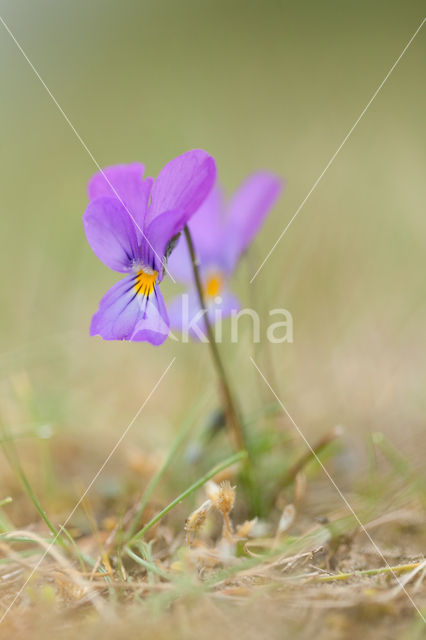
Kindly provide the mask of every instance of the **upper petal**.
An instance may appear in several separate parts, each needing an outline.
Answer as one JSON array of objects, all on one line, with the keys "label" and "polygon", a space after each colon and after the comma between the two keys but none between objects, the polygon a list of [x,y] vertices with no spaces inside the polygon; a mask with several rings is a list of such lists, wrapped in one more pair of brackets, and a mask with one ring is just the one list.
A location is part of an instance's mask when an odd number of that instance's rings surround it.
[{"label": "upper petal", "polygon": [[111,166],[104,169],[92,177],[88,185],[88,192],[89,200],[93,200],[96,198],[106,196],[117,198],[124,206],[127,211],[129,216],[135,220],[136,226],[143,230],[145,216],[151,189],[153,183],[153,179],[148,177],[143,181],[143,176],[145,168],[143,164],[138,163]]},{"label": "upper petal", "polygon": [[192,217],[189,223],[189,227],[200,258],[201,259],[216,256],[223,242],[225,230],[225,207],[223,194],[221,189],[216,183],[203,203]]},{"label": "upper petal", "polygon": [[157,215],[170,210],[180,210],[186,215],[186,222],[190,217],[200,206],[209,193],[215,181],[216,175],[216,168],[214,159],[206,152],[202,150],[191,150],[174,159],[164,166],[154,183],[151,194],[151,202],[147,216],[147,223],[151,222]]},{"label": "upper petal", "polygon": [[127,272],[131,269],[132,261],[138,257],[138,242],[135,228],[129,216],[124,208],[116,198],[100,197],[89,203],[83,216],[83,223],[87,239],[96,256],[110,268],[119,272]]},{"label": "upper petal", "polygon": [[236,192],[230,202],[228,213],[227,240],[227,250],[229,263],[234,266],[239,256],[252,241],[270,210],[277,200],[283,188],[283,181],[276,176],[267,172],[257,172],[246,179]]}]

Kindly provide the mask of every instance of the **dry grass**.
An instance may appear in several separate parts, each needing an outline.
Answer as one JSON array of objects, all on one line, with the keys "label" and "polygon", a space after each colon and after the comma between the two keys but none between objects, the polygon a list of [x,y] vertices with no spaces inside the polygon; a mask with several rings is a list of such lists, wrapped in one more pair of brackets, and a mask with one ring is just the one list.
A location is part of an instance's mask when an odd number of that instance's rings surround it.
[{"label": "dry grass", "polygon": [[[82,637],[179,638],[280,638],[284,636],[331,638],[420,638],[424,626],[409,597],[424,614],[426,605],[423,515],[422,492],[399,481],[381,495],[381,506],[393,502],[394,508],[372,509],[360,492],[349,496],[368,532],[379,546],[389,566],[379,557],[366,536],[323,480],[306,481],[305,470],[299,470],[296,482],[286,488],[265,519],[243,520],[247,508],[234,489],[238,471],[233,465],[191,495],[196,497],[194,510],[184,518],[185,505],[178,505],[160,520],[140,540],[125,544],[126,534],[139,503],[135,503],[119,521],[105,504],[98,514],[86,503],[86,516],[91,528],[84,532],[70,528],[73,542],[51,545],[44,525],[36,524],[1,534],[0,601],[4,611],[25,586],[2,624],[4,637],[43,638],[48,633],[64,638]],[[144,524],[165,505],[148,502],[141,517]],[[332,506],[318,518],[317,504]]]}]

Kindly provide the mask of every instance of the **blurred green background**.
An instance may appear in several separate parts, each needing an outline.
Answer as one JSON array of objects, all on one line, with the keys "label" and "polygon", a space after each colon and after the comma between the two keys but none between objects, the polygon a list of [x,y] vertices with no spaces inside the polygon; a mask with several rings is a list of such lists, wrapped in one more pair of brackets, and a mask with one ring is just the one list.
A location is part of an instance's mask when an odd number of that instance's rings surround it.
[{"label": "blurred green background", "polygon": [[[0,13],[100,165],[144,161],[148,175],[155,175],[168,160],[190,148],[203,147],[216,157],[220,179],[231,192],[250,171],[267,168],[287,178],[287,188],[235,278],[233,289],[267,318],[268,309],[285,306],[294,316],[294,344],[251,346],[248,329],[240,344],[223,347],[240,402],[247,413],[273,399],[247,358],[252,353],[308,439],[336,424],[342,424],[355,451],[366,430],[384,430],[405,454],[421,460],[426,402],[425,213],[426,109],[425,74],[426,31],[424,27],[251,287],[247,283],[424,17],[423,2],[376,2],[184,1],[77,0],[71,2],[2,0]],[[86,241],[80,220],[86,205],[86,183],[97,169],[4,28],[0,26],[1,231],[0,408],[2,419],[16,433],[35,428],[67,436],[62,471],[90,478],[147,396],[174,355],[177,360],[122,445],[154,451],[165,446],[197,397],[216,384],[206,345],[184,345],[169,341],[159,349],[146,344],[110,343],[88,337],[89,321],[103,293],[118,279],[95,258]],[[177,291],[169,281],[163,289],[168,297]],[[362,473],[362,460],[354,459],[355,472]],[[120,452],[112,464],[120,465]]]}]

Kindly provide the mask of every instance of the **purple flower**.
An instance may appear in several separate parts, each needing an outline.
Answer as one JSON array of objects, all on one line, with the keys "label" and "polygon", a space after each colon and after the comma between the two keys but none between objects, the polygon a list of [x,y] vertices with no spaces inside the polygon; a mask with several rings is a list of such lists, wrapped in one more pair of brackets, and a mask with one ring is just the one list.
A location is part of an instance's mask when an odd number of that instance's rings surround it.
[{"label": "purple flower", "polygon": [[98,310],[92,318],[90,335],[98,335],[107,340],[147,341],[155,345],[163,343],[168,336],[170,325],[166,308],[159,286],[164,274],[165,264],[172,240],[183,228],[191,216],[201,205],[209,193],[215,181],[216,171],[214,159],[203,150],[192,150],[174,159],[164,166],[155,181],[150,177],[143,179],[144,165],[137,163],[110,167],[92,177],[88,186],[89,204],[83,216],[83,222],[88,242],[98,258],[114,271],[129,274],[113,286],[102,299]]},{"label": "purple flower", "polygon": [[[266,172],[258,172],[248,177],[239,188],[228,203],[225,203],[220,188],[215,186],[206,200],[191,220],[189,226],[199,262],[209,320],[213,323],[219,318],[229,316],[233,310],[237,311],[240,307],[239,299],[229,291],[227,283],[237,265],[238,261],[259,230],[265,218],[277,200],[282,190],[282,181],[276,176]],[[204,330],[197,293],[193,284],[193,275],[188,251],[183,237],[170,258],[169,267],[172,275],[178,280],[189,285],[188,294],[174,299],[169,305],[169,311],[172,329],[188,331],[194,338],[202,338],[201,334]]]}]

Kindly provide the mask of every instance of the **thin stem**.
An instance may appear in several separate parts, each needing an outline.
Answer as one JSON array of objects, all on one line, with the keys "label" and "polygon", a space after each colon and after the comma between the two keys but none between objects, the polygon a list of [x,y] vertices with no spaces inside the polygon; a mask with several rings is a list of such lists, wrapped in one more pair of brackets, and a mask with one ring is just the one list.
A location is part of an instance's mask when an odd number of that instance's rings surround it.
[{"label": "thin stem", "polygon": [[278,491],[283,487],[290,485],[295,479],[299,472],[313,459],[320,453],[331,443],[341,436],[341,429],[338,427],[332,429],[320,438],[313,446],[311,451],[307,451],[290,469],[288,469],[278,483]]},{"label": "thin stem", "polygon": [[[67,545],[57,529],[56,528],[49,519],[47,514],[41,505],[33,490],[31,485],[24,471],[16,450],[13,438],[9,438],[3,425],[1,428],[4,437],[1,443],[6,457],[12,469],[17,475],[24,489],[41,517],[54,536],[54,540],[58,542],[64,549]],[[5,443],[9,441],[8,445]]]},{"label": "thin stem", "polygon": [[184,231],[190,255],[196,288],[201,309],[204,311],[204,320],[209,344],[212,356],[218,375],[225,406],[227,420],[231,435],[234,445],[237,450],[245,450],[246,447],[242,425],[233,397],[225,369],[221,359],[208,316],[199,270],[199,265],[196,256],[193,241],[188,226],[185,226]]},{"label": "thin stem", "polygon": [[170,503],[147,523],[141,530],[132,537],[128,544],[130,546],[139,540],[164,516],[177,505],[221,471],[244,459],[248,456],[246,451],[242,451],[228,458],[213,468],[193,484]]},{"label": "thin stem", "polygon": [[161,577],[170,581],[170,576],[165,572],[160,569],[153,563],[147,561],[142,558],[134,553],[129,547],[125,547],[125,550],[128,556],[134,560],[138,564],[144,567],[148,572],[152,572]]},{"label": "thin stem", "polygon": [[233,541],[233,530],[229,515],[229,513],[222,513],[223,518],[224,522],[224,527],[223,532],[224,534],[228,540]]}]

